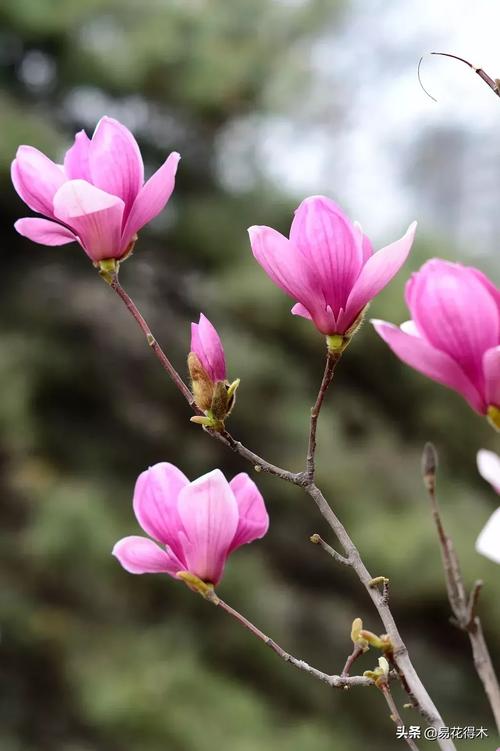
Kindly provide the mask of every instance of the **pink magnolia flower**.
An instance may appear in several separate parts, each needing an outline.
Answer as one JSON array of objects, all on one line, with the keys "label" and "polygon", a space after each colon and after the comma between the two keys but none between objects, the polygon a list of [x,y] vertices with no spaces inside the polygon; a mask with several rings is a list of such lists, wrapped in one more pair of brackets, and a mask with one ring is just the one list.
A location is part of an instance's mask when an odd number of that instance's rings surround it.
[{"label": "pink magnolia flower", "polygon": [[66,152],[63,165],[57,164],[33,147],[24,145],[20,146],[11,167],[11,176],[16,191],[29,208],[47,218],[24,218],[17,221],[14,226],[20,234],[38,243],[55,246],[77,241],[94,263],[109,259],[121,259],[129,253],[137,237],[137,232],[163,210],[173,191],[176,171],[180,155],[174,152],[145,184],[144,169],[139,148],[132,134],[124,125],[109,117],[103,117],[99,122],[90,140],[83,130],[76,134],[74,145]]},{"label": "pink magnolia flower", "polygon": [[268,530],[269,520],[262,496],[253,481],[244,473],[238,474],[229,484],[218,468],[191,483],[178,468],[168,463],[159,463],[142,473],[136,483],[133,502],[134,512],[143,530],[155,540],[139,536],[125,537],[114,546],[113,553],[125,569],[133,574],[166,573],[175,578],[179,572],[188,572],[202,580],[215,585],[220,581],[227,558],[238,547],[264,536]]},{"label": "pink magnolia flower", "polygon": [[201,312],[198,324],[194,323],[191,324],[191,351],[196,354],[205,371],[213,382],[222,381],[226,381],[226,368],[224,352],[221,340],[215,328],[207,318]]},{"label": "pink magnolia flower", "polygon": [[398,327],[383,321],[371,321],[378,333],[401,360],[432,379],[459,392],[478,413],[487,415],[493,424],[500,428],[500,292],[486,276],[476,269],[438,259],[432,259],[424,264],[420,271],[412,275],[406,286],[405,298],[413,319]]},{"label": "pink magnolia flower", "polygon": [[351,222],[334,202],[323,196],[313,196],[304,200],[296,211],[291,227],[289,239],[270,227],[254,226],[248,229],[253,254],[273,282],[298,302],[292,309],[292,313],[312,320],[317,329],[328,336],[348,334],[357,324],[366,306],[388,283],[396,274],[408,256],[413,241],[416,225],[412,224],[405,235],[399,240],[374,253],[370,241],[362,232],[359,226]]}]

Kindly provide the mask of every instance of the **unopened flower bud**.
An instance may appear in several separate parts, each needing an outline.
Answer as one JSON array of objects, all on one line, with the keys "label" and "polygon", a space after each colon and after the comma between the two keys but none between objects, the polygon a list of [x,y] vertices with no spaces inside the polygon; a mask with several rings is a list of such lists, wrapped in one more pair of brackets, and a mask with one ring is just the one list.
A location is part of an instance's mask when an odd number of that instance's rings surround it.
[{"label": "unopened flower bud", "polygon": [[192,392],[197,406],[203,411],[205,416],[196,416],[190,420],[216,430],[222,430],[224,426],[224,421],[234,406],[236,390],[239,384],[239,379],[229,383],[226,378],[226,369],[224,353],[220,338],[216,330],[207,318],[201,313],[198,325],[192,322],[191,350],[188,357],[188,368],[191,376]]}]

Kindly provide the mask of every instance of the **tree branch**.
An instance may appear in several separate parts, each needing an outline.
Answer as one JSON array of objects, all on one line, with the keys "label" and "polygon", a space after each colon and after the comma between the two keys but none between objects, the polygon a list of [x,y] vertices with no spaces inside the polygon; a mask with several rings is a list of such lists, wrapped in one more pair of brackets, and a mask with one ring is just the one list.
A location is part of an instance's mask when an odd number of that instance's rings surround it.
[{"label": "tree branch", "polygon": [[296,658],[285,651],[273,640],[265,634],[241,614],[222,600],[214,593],[211,595],[206,595],[206,599],[222,609],[241,625],[242,625],[274,651],[282,659],[286,662],[288,662],[298,669],[303,671],[332,687],[344,689],[361,686],[365,687],[373,685],[373,681],[369,678],[363,676],[333,675],[329,675],[311,666],[304,661]]},{"label": "tree branch", "polygon": [[[416,707],[429,724],[439,730],[445,725],[437,709],[415,670],[412,664],[406,647],[400,635],[388,604],[387,599],[379,590],[371,585],[373,579],[363,562],[357,549],[344,527],[314,482],[308,479],[307,472],[292,473],[269,463],[234,439],[226,430],[220,433],[207,429],[208,434],[224,443],[234,451],[260,469],[303,488],[316,504],[320,512],[333,531],[344,550],[350,565],[367,591],[375,606],[393,646],[392,658],[399,674],[404,675],[404,682]],[[131,299],[114,277],[110,285],[123,301],[145,335],[153,351],[168,374],[191,406],[196,411],[193,398],[184,382],[157,343],[144,319]],[[224,603],[223,608],[280,654],[274,643],[251,624]],[[453,740],[437,738],[437,743],[441,751],[456,751]],[[322,680],[322,674],[309,666],[302,668],[302,661],[289,659],[296,666],[309,672]],[[341,676],[329,676],[330,681],[336,678],[332,685],[345,685]],[[351,677],[348,685],[366,685],[361,677],[356,679],[362,683],[354,683]],[[326,389],[319,403],[320,408]]]},{"label": "tree branch", "polygon": [[426,443],[422,459],[422,471],[424,483],[430,502],[432,514],[438,534],[449,602],[454,616],[456,626],[468,634],[472,649],[475,668],[481,680],[495,719],[498,732],[500,732],[500,688],[486,642],[480,620],[476,613],[482,582],[476,581],[469,595],[467,595],[458,559],[451,539],[444,530],[436,494],[436,482],[438,459],[436,450],[431,443]]}]

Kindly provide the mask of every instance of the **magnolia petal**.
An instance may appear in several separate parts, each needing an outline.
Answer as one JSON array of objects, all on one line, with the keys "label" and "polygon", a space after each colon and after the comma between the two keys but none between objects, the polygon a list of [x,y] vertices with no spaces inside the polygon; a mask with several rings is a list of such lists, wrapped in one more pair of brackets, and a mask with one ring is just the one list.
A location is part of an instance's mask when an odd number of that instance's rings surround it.
[{"label": "magnolia petal", "polygon": [[124,213],[126,218],[143,184],[144,172],[142,157],[137,143],[133,135],[123,124],[112,118],[106,116],[101,118],[95,129],[89,148],[89,160],[92,183],[106,192],[122,199],[125,205]]},{"label": "magnolia petal", "polygon": [[174,577],[178,571],[182,570],[182,566],[172,553],[166,550],[161,549],[157,544],[147,538],[139,536],[129,536],[118,541],[114,547],[112,553],[119,561],[123,568],[129,572],[134,574],[157,573],[167,573]]},{"label": "magnolia petal", "polygon": [[165,162],[152,176],[139,191],[134,201],[123,230],[122,245],[126,248],[139,230],[158,215],[164,208],[170,198],[174,188],[176,172],[180,157],[178,153],[172,152]]},{"label": "magnolia petal", "polygon": [[239,517],[238,526],[233,540],[230,547],[231,552],[242,545],[261,538],[268,532],[269,520],[263,497],[255,484],[246,473],[240,473],[229,483],[238,504]]},{"label": "magnolia petal", "polygon": [[312,317],[309,311],[300,303],[297,303],[292,307],[291,312],[292,314],[298,316],[305,318],[312,321]]},{"label": "magnolia petal", "polygon": [[342,320],[338,334],[342,333],[348,329],[356,319],[364,308],[393,278],[406,260],[413,244],[417,223],[413,222],[403,237],[370,256],[361,271],[348,297],[346,308]]},{"label": "magnolia petal", "polygon": [[179,496],[178,509],[186,534],[182,539],[183,543],[184,557],[187,563],[189,572],[208,582],[217,584],[221,577],[226,559],[237,529],[239,516],[237,502],[229,485],[221,471],[217,469],[201,477],[182,489]]},{"label": "magnolia petal", "polygon": [[63,169],[38,150],[30,146],[23,145],[18,148],[16,157],[11,166],[11,176],[13,184],[19,196],[32,210],[50,217],[54,217],[53,206],[53,199],[56,192],[66,180]]},{"label": "magnolia petal", "polygon": [[295,212],[290,232],[290,240],[315,270],[326,301],[331,307],[335,315],[345,305],[351,289],[361,270],[363,257],[363,239],[337,204],[323,196],[313,196],[303,200]]},{"label": "magnolia petal", "polygon": [[273,282],[310,312],[311,317],[319,331],[326,334],[335,333],[331,328],[331,316],[328,312],[324,294],[316,272],[308,260],[288,239],[272,228],[264,226],[253,226],[248,229],[253,255]]},{"label": "magnolia petal", "polygon": [[15,222],[14,227],[19,234],[37,243],[52,246],[57,246],[67,244],[78,240],[74,233],[60,224],[46,219],[29,217],[31,218],[22,218]]},{"label": "magnolia petal", "polygon": [[489,450],[482,449],[478,451],[477,460],[478,471],[483,478],[492,485],[496,492],[500,494],[500,456]]},{"label": "magnolia petal", "polygon": [[178,558],[182,559],[182,549],[179,537],[179,532],[183,527],[177,509],[178,498],[181,489],[189,484],[188,478],[176,467],[170,463],[162,462],[151,467],[139,475],[134,489],[133,506],[136,517],[143,530],[157,541],[169,546]]},{"label": "magnolia petal", "polygon": [[226,368],[224,352],[221,340],[215,328],[207,318],[201,312],[198,324],[194,323],[191,324],[191,351],[197,355],[203,367],[213,382],[226,380]]},{"label": "magnolia petal", "polygon": [[400,325],[400,329],[405,333],[412,336],[420,337],[420,333],[417,328],[415,322],[412,320],[407,320]]},{"label": "magnolia petal", "polygon": [[472,408],[481,414],[485,413],[486,406],[481,396],[473,384],[460,367],[449,355],[432,347],[425,339],[409,335],[393,324],[379,320],[372,320],[375,330],[401,360],[426,376],[460,393],[468,402]]},{"label": "magnolia petal", "polygon": [[500,564],[500,507],[491,516],[482,530],[476,541],[476,551],[495,562]]},{"label": "magnolia petal", "polygon": [[483,356],[483,369],[485,385],[485,399],[488,406],[492,405],[500,408],[500,345],[486,351]]},{"label": "magnolia petal", "polygon": [[75,135],[75,140],[73,145],[66,153],[64,160],[64,168],[68,179],[83,179],[88,182],[92,182],[90,171],[89,154],[91,141],[86,134],[84,129]]},{"label": "magnolia petal", "polygon": [[407,284],[406,297],[413,319],[422,335],[433,347],[446,353],[455,360],[473,383],[482,395],[484,391],[483,355],[485,351],[497,345],[500,339],[500,323],[497,304],[495,300],[478,276],[476,270],[439,259],[432,259],[424,264],[418,273],[413,275]]},{"label": "magnolia petal", "polygon": [[82,245],[91,259],[95,262],[105,259],[120,257],[120,245],[121,225],[124,206],[123,201],[117,197],[101,190],[83,180],[69,180],[57,192],[54,197],[54,208],[55,216],[73,229],[80,239]]}]

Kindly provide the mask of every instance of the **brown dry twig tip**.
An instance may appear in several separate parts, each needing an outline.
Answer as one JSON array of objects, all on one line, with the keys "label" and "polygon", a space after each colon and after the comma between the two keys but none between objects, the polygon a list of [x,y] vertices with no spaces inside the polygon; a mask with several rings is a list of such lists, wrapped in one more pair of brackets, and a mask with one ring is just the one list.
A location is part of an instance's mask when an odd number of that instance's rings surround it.
[{"label": "brown dry twig tip", "polygon": [[472,649],[475,668],[481,680],[493,714],[498,731],[500,732],[500,688],[486,642],[480,620],[476,613],[480,593],[483,583],[477,580],[468,596],[456,552],[452,540],[445,531],[436,494],[436,477],[438,462],[438,455],[432,443],[426,443],[422,455],[422,471],[423,481],[429,497],[431,509],[439,540],[449,602],[453,613],[452,623],[468,634]]},{"label": "brown dry twig tip", "polygon": [[500,97],[500,79],[494,79],[487,74],[483,69],[475,66],[465,59],[454,54],[439,52],[431,52],[430,55],[442,56],[457,60],[468,66],[470,68],[483,80],[496,95]]}]

